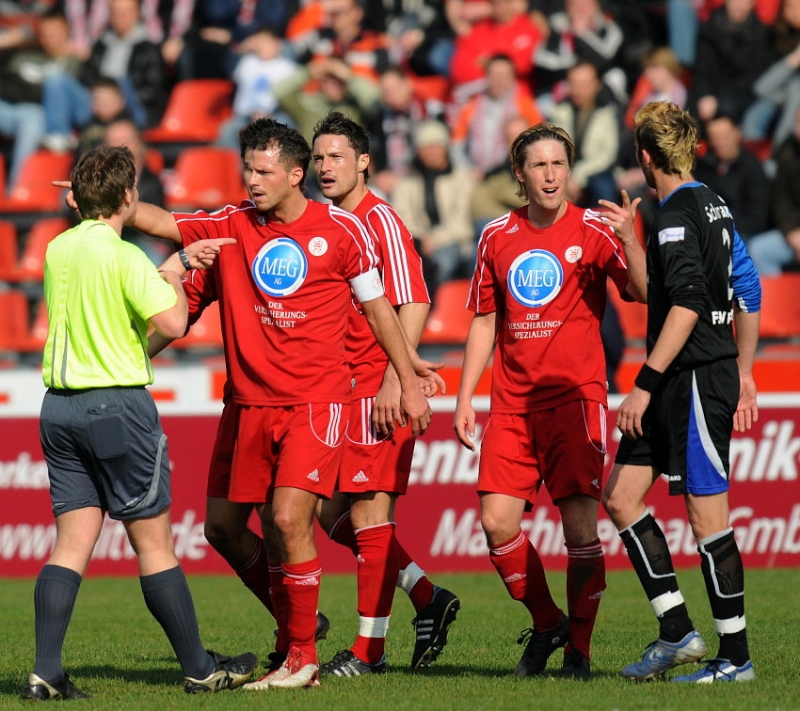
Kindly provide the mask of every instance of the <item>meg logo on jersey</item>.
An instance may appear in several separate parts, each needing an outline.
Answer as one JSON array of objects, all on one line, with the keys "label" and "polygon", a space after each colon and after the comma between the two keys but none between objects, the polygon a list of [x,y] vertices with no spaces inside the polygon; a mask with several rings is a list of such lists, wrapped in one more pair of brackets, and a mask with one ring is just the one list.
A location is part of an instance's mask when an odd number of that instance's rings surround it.
[{"label": "meg logo on jersey", "polygon": [[534,249],[520,254],[513,262],[509,270],[507,279],[509,291],[518,302],[527,307],[540,307],[552,301],[558,294],[562,288],[564,276],[562,265],[552,253],[539,249]]},{"label": "meg logo on jersey", "polygon": [[256,283],[261,290],[270,296],[281,297],[289,295],[297,291],[306,279],[308,271],[308,260],[303,250],[295,241],[285,237],[281,237],[270,241],[261,248],[252,264],[252,274]]}]

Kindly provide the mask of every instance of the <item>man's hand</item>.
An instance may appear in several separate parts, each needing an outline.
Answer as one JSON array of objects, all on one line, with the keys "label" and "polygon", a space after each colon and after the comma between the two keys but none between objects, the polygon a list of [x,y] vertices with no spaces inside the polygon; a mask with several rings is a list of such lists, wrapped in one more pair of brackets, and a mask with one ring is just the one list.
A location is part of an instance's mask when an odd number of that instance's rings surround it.
[{"label": "man's hand", "polygon": [[475,411],[470,402],[463,403],[459,400],[457,403],[454,415],[454,429],[461,444],[470,450],[474,452],[476,448],[472,439],[475,435]]},{"label": "man's hand", "polygon": [[744,432],[752,428],[753,423],[758,421],[758,410],[756,398],[757,392],[756,385],[752,375],[742,375],[740,372],[740,395],[733,423],[734,430],[738,432]]},{"label": "man's hand", "polygon": [[635,439],[642,436],[643,432],[642,423],[642,417],[650,402],[651,397],[651,393],[634,386],[631,392],[623,401],[617,413],[617,427],[626,438]]},{"label": "man's hand", "polygon": [[395,430],[395,423],[401,426],[405,426],[405,419],[401,404],[402,398],[402,392],[398,378],[394,377],[385,377],[375,399],[372,410],[372,424],[379,433],[386,435]]},{"label": "man's hand", "polygon": [[643,198],[638,197],[632,202],[627,191],[623,189],[621,192],[622,204],[618,205],[612,201],[601,199],[597,202],[607,210],[599,212],[602,223],[610,226],[623,244],[637,240],[634,227],[636,211]]},{"label": "man's hand", "polygon": [[419,384],[422,391],[427,397],[431,397],[438,392],[445,393],[446,389],[446,384],[443,378],[436,372],[442,368],[445,363],[437,362],[432,362],[421,358],[415,353],[412,358],[412,364],[419,380]]},{"label": "man's hand", "polygon": [[188,245],[183,248],[193,269],[205,269],[211,267],[220,251],[222,245],[235,244],[237,240],[233,238],[214,238],[216,239],[199,240]]},{"label": "man's hand", "polygon": [[56,187],[68,190],[65,196],[65,203],[68,208],[78,213],[78,207],[73,194],[71,181],[67,180],[54,180],[50,183]]},{"label": "man's hand", "polygon": [[431,409],[428,400],[419,388],[415,387],[409,392],[403,392],[401,399],[401,406],[404,413],[410,421],[413,436],[419,436],[425,432],[430,422],[432,415]]}]

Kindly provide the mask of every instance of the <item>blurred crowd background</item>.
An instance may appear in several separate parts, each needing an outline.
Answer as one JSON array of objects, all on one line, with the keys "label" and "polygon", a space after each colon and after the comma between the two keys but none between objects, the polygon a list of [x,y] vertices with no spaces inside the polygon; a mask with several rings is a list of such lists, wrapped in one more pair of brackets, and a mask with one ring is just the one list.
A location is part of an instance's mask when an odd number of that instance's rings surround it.
[{"label": "blurred crowd background", "polygon": [[[800,268],[800,0],[18,0],[0,0],[0,352],[17,365],[38,349],[46,322],[41,303],[41,262],[47,242],[73,220],[49,180],[66,177],[79,153],[99,144],[129,145],[139,160],[141,198],[175,210],[210,209],[245,198],[239,173],[238,130],[253,118],[269,115],[295,126],[310,140],[315,123],[331,109],[343,110],[371,132],[370,187],[391,202],[416,236],[434,306],[462,298],[482,226],[520,203],[506,155],[510,142],[523,128],[544,119],[563,125],[575,139],[578,153],[567,194],[574,203],[590,208],[601,198],[618,200],[620,188],[643,198],[636,229],[644,236],[657,205],[636,164],[632,133],[634,112],[649,100],[668,99],[690,110],[700,122],[703,138],[695,175],[727,200],[760,275],[796,286]],[[125,234],[159,263],[172,248],[143,234]],[[631,335],[612,307],[607,336],[619,352]],[[460,317],[441,317],[440,331]],[[305,186],[318,199],[312,175]]]}]

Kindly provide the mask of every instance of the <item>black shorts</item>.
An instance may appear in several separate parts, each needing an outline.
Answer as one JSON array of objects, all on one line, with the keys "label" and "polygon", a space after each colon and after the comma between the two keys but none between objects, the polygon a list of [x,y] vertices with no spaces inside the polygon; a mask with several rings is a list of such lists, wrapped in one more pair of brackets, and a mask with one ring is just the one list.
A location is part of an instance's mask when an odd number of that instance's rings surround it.
[{"label": "black shorts", "polygon": [[166,438],[150,393],[143,388],[107,388],[78,391],[50,389],[45,395],[41,409],[40,432],[42,446],[48,468],[52,506],[55,515],[86,507],[100,507],[116,520],[132,520],[154,516],[170,505],[170,472]]},{"label": "black shorts", "polygon": [[653,397],[643,419],[643,436],[635,440],[622,438],[615,460],[617,464],[651,466],[668,477],[670,495],[690,494],[707,495],[728,491],[729,486],[729,453],[733,422],[740,391],[738,370],[735,360],[727,359],[666,376]]}]

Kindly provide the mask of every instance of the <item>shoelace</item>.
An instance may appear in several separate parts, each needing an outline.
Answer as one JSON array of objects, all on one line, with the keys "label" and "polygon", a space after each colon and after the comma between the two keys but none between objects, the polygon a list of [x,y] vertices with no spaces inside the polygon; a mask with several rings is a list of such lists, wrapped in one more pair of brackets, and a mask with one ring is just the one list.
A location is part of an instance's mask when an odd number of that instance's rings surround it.
[{"label": "shoelace", "polygon": [[530,627],[530,628],[523,629],[520,633],[520,637],[518,638],[517,643],[525,647],[527,647],[534,634],[534,628]]}]

